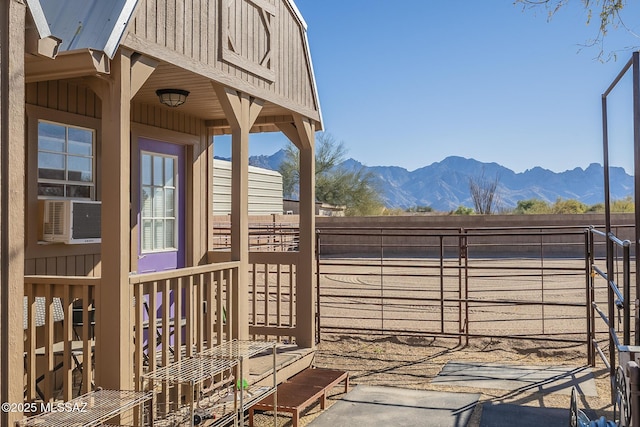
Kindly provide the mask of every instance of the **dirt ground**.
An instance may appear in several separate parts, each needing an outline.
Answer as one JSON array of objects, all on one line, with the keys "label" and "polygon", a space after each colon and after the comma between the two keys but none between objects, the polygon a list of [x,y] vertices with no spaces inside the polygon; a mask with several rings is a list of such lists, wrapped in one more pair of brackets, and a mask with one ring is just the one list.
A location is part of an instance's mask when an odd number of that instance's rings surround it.
[{"label": "dirt ground", "polygon": [[[446,273],[442,282],[438,271],[432,272],[435,267],[425,260],[395,260],[385,265],[384,274],[377,274],[381,269],[360,260],[343,259],[321,267],[321,325],[333,334],[323,333],[314,361],[315,366],[349,371],[352,385],[364,384],[450,392],[480,393],[480,399],[468,427],[479,427],[483,404],[488,402],[569,409],[570,394],[542,394],[533,390],[519,390],[515,391],[438,385],[430,383],[449,360],[527,365],[583,367],[587,365],[584,260],[546,260],[543,269],[537,260],[483,260],[479,268],[468,272],[468,287],[460,291],[459,275]],[[582,344],[522,339],[471,337],[468,345],[455,338],[434,337],[427,332],[444,326],[443,332],[453,333],[460,330],[458,299],[465,295],[473,301],[465,315],[470,329],[476,335],[512,336],[519,335],[539,338],[545,335],[582,341]],[[598,357],[593,372],[599,396],[579,396],[578,407],[612,420],[609,372]],[[374,335],[374,330],[387,329],[392,330],[420,330],[417,336]],[[320,414],[317,404],[302,416],[300,425],[304,426]],[[360,335],[344,334],[339,330],[345,327],[371,329],[369,333]],[[596,302],[606,304],[606,283],[595,290]],[[606,343],[606,326],[601,322],[596,325],[600,341]],[[273,425],[273,419],[259,414],[256,426]],[[333,403],[342,396],[340,387],[336,387],[328,403]],[[283,415],[278,425],[291,426],[290,417]],[[441,294],[450,302],[438,303]]]},{"label": "dirt ground", "polygon": [[[543,394],[529,390],[510,391],[506,390],[445,386],[430,383],[449,360],[549,366],[565,365],[573,367],[581,367],[586,365],[585,345],[560,344],[514,340],[481,338],[472,339],[468,345],[459,345],[458,339],[442,338],[377,336],[350,336],[326,335],[319,346],[314,363],[315,366],[349,371],[352,385],[364,384],[450,392],[477,393],[482,394],[467,427],[479,427],[483,404],[488,402],[513,404],[538,407],[569,408],[570,394]],[[598,416],[613,417],[613,408],[610,402],[610,387],[608,371],[599,359],[596,367],[592,368],[599,396],[579,396],[578,408],[593,410]],[[314,405],[300,419],[300,426],[306,425],[321,413],[319,405]],[[265,414],[256,416],[256,426],[273,425],[273,418]],[[333,404],[344,395],[342,387],[335,387],[331,394],[328,405]],[[291,418],[286,414],[279,418],[278,426],[291,426]]]}]

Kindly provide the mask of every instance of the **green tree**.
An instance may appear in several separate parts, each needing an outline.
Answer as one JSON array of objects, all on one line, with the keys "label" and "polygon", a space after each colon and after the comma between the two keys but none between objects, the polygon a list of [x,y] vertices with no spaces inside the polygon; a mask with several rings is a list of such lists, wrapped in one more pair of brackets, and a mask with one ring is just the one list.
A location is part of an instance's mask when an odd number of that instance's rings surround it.
[{"label": "green tree", "polygon": [[529,199],[527,200],[518,201],[513,213],[516,214],[546,214],[551,212],[551,208],[547,202],[539,199]]},{"label": "green tree", "polygon": [[[633,199],[631,196],[627,196],[626,198],[618,200],[611,201],[611,212],[618,213],[631,213],[635,212],[635,204]],[[604,206],[603,209],[604,212]]]},{"label": "green tree", "polygon": [[455,211],[452,211],[452,214],[457,215],[472,215],[475,213],[474,209],[469,207],[464,206],[460,205]]},{"label": "green tree", "polygon": [[[348,169],[342,166],[347,152],[343,142],[338,142],[330,133],[319,133],[316,139],[315,166],[316,192],[316,200],[325,203],[346,207],[345,214],[351,216],[376,215],[381,214],[384,208],[380,198],[378,189],[374,186],[373,175],[362,167],[354,170]],[[298,198],[299,174],[299,151],[290,143],[285,150],[285,158],[278,169],[283,177],[283,188],[285,197],[292,198]]]},{"label": "green tree", "polygon": [[[624,23],[621,13],[628,0],[581,0],[582,5],[587,12],[587,24],[589,24],[595,16],[599,23],[597,32],[595,37],[591,40],[586,41],[585,45],[588,47],[598,46],[599,50],[598,59],[602,60],[615,59],[616,55],[615,52],[610,52],[605,55],[604,40],[609,30],[621,27],[630,33],[636,35]],[[524,8],[538,8],[543,7],[548,13],[548,19],[550,19],[561,9],[571,2],[568,0],[515,0],[515,4],[522,4]]]},{"label": "green tree", "polygon": [[577,200],[573,199],[566,199],[558,198],[552,207],[552,213],[557,214],[584,214],[587,210],[587,206],[583,203]]}]

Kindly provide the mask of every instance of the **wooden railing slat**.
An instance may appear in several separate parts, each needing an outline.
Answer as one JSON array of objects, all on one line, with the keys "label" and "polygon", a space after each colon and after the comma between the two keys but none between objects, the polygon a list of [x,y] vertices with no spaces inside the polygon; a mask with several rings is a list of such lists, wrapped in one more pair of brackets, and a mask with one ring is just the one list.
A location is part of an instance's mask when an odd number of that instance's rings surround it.
[{"label": "wooden railing slat", "polygon": [[[167,364],[180,359],[184,353],[188,356],[232,338],[235,327],[234,290],[238,284],[238,262],[225,262],[157,273],[133,275],[129,278],[131,296],[135,302],[132,311],[134,327],[134,371],[136,388],[140,387],[139,378],[149,370],[155,369],[157,361]],[[62,397],[67,400],[74,396],[74,354],[83,365],[81,390],[75,383],[77,392],[87,393],[93,387],[93,312],[96,296],[95,288],[101,284],[101,277],[59,276],[25,276],[26,316],[25,342],[26,398],[33,402],[42,391],[47,401],[53,399],[56,391],[53,372],[57,362],[62,361],[62,367],[57,374],[58,379],[62,378]],[[270,288],[269,264],[265,264],[265,307],[267,324],[280,326],[281,311],[285,311],[279,302],[276,308],[277,323],[271,322],[274,308],[269,306],[269,295],[276,292],[279,298],[284,292],[279,268],[276,289]],[[36,307],[40,305],[36,298],[43,298],[45,320],[41,336],[36,323]],[[36,384],[37,374],[36,351],[41,348],[45,380]],[[63,323],[54,322],[54,300],[57,305],[59,300],[65,315]],[[253,300],[254,328],[264,327],[259,307]],[[279,327],[267,332],[277,331],[281,334],[291,334],[292,327]],[[255,280],[252,286],[254,299],[263,290]],[[56,340],[64,343],[56,357],[53,347]],[[82,340],[82,351],[73,343]],[[81,317],[82,325],[74,325]]]},{"label": "wooden railing slat", "polygon": [[73,384],[72,347],[72,343],[75,337],[73,335],[73,301],[70,295],[70,285],[64,285],[64,291],[61,300],[62,307],[64,311],[64,318],[69,320],[63,322],[63,340],[64,344],[63,357],[63,368],[62,372],[63,378],[63,399],[66,401],[71,400],[73,395]]}]

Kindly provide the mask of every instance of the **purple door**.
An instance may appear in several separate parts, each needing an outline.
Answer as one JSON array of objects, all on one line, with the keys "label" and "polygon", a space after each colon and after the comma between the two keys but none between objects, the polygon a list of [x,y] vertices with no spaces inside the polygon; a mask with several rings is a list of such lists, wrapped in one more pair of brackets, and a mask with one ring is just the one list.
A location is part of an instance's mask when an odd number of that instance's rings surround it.
[{"label": "purple door", "polygon": [[140,176],[140,202],[138,212],[139,237],[138,242],[138,273],[143,273],[181,268],[185,266],[185,171],[183,146],[141,138],[139,142]]}]

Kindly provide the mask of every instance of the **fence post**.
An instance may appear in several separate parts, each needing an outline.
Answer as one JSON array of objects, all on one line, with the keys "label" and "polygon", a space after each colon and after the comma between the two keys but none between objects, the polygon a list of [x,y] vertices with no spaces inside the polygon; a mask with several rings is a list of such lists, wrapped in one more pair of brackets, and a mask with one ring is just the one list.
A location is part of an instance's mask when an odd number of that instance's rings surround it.
[{"label": "fence post", "polygon": [[585,244],[584,248],[585,252],[585,291],[586,323],[587,321],[586,328],[587,334],[586,339],[588,364],[593,367],[595,364],[595,357],[592,344],[592,340],[594,337],[594,332],[592,329],[591,314],[592,316],[591,285],[591,262],[590,264],[591,256],[591,236],[590,229],[585,229],[584,235],[585,240]]},{"label": "fence post", "polygon": [[384,306],[385,308],[384,299],[384,230],[380,227],[380,275],[381,297],[381,326],[382,334],[385,335],[384,314]]},{"label": "fence post", "polygon": [[[468,272],[468,245],[466,231],[464,228],[459,228],[459,268],[458,272],[459,286],[459,295],[462,296],[462,285],[463,287],[462,272],[464,267],[464,298],[459,298],[464,301],[465,314],[464,319],[465,345],[469,345],[469,334],[470,324],[469,317]],[[459,312],[462,312],[461,306]]]},{"label": "fence post", "polygon": [[630,301],[631,297],[630,284],[631,280],[630,273],[630,242],[626,239],[623,243],[623,284],[624,288],[623,315],[624,315],[623,324],[624,329],[623,338],[624,345],[630,345],[630,335],[631,331],[630,324]]},{"label": "fence post", "polygon": [[441,334],[445,332],[444,307],[444,249],[444,245],[443,240],[445,236],[441,235],[439,236],[440,266],[439,264],[440,270],[440,312]]},{"label": "fence post", "polygon": [[544,237],[543,230],[541,229],[539,230],[540,240],[540,269],[541,299],[541,307],[542,329],[542,334],[545,335],[545,301],[544,297],[545,285],[545,277],[544,254]]},{"label": "fence post", "polygon": [[316,344],[319,344],[321,340],[321,326],[320,322],[321,318],[321,306],[320,279],[320,230],[316,229],[316,248],[315,252],[316,262]]}]

